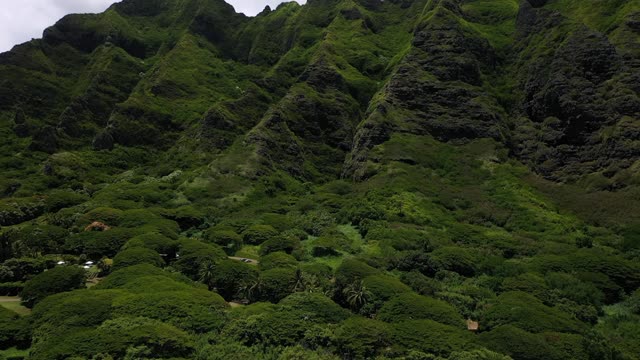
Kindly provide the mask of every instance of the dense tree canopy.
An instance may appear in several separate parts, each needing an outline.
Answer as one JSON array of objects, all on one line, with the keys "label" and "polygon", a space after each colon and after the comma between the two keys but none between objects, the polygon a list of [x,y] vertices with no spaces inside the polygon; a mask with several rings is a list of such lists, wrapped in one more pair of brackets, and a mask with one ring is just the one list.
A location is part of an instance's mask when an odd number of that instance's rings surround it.
[{"label": "dense tree canopy", "polygon": [[288,2],[247,17],[220,0],[122,0],[99,14],[68,15],[44,31],[42,36],[0,55],[0,359],[141,360],[308,360],[640,360],[640,50],[639,1],[563,0],[360,0]]}]

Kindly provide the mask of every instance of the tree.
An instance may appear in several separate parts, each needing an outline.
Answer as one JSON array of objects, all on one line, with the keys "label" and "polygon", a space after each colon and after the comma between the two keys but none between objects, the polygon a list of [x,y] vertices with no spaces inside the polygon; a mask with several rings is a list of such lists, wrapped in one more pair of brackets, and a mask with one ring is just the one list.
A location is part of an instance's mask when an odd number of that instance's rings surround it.
[{"label": "tree", "polygon": [[443,324],[430,320],[411,320],[399,322],[392,324],[391,338],[394,346],[400,349],[412,349],[444,357],[449,355],[451,352],[466,348],[475,342],[474,336],[468,331],[460,327],[456,327]]},{"label": "tree", "polygon": [[276,252],[284,252],[288,254],[292,254],[296,250],[300,248],[300,242],[297,238],[288,236],[276,236],[262,243],[260,250],[260,255],[265,255]]},{"label": "tree", "polygon": [[203,263],[200,270],[199,277],[199,281],[203,283],[207,286],[210,291],[214,288],[214,279],[216,271],[216,264],[212,261],[208,261]]},{"label": "tree", "polygon": [[293,288],[295,284],[296,275],[296,271],[292,269],[287,269],[277,268],[262,272],[260,275],[261,281],[261,291],[260,289],[261,298],[275,303],[293,292]]},{"label": "tree", "polygon": [[205,243],[199,241],[194,239],[184,239],[180,241],[179,256],[177,260],[173,263],[173,267],[194,280],[198,280],[200,271],[203,264],[209,261],[218,262],[227,258],[226,254],[219,246]]},{"label": "tree", "polygon": [[269,225],[253,225],[243,231],[242,236],[244,242],[251,245],[259,245],[273,238],[279,234],[276,229]]},{"label": "tree", "polygon": [[208,230],[205,234],[205,241],[209,243],[215,244],[222,247],[227,254],[228,255],[233,255],[241,248],[243,244],[243,240],[241,236],[231,230],[221,230],[213,228]]},{"label": "tree", "polygon": [[247,292],[244,286],[258,278],[258,272],[255,266],[241,262],[230,260],[222,260],[217,263],[212,280],[217,292],[229,301],[242,298],[252,299]]},{"label": "tree", "polygon": [[0,349],[3,349],[18,345],[21,348],[29,347],[30,337],[28,319],[20,317],[20,316],[12,311],[0,306]]},{"label": "tree", "polygon": [[393,298],[382,306],[378,314],[377,319],[388,322],[398,322],[422,319],[428,319],[454,326],[461,326],[463,323],[463,317],[458,313],[454,307],[443,301],[423,296],[413,293],[404,293]]},{"label": "tree", "polygon": [[554,331],[572,333],[581,333],[584,329],[586,325],[575,319],[570,315],[560,310],[556,307],[549,307],[533,296],[523,292],[507,292],[500,295],[487,309],[481,316],[481,321],[484,329],[491,329],[503,325],[513,325],[525,330],[535,333],[550,331]]},{"label": "tree", "polygon": [[165,263],[156,251],[146,248],[130,248],[120,252],[114,257],[112,269],[115,271],[126,267],[141,264],[149,264],[160,267]]},{"label": "tree", "polygon": [[390,337],[390,329],[388,325],[382,322],[360,317],[351,317],[343,322],[335,332],[335,339],[338,351],[344,358],[351,359],[369,359],[374,358],[385,348],[391,344]]},{"label": "tree", "polygon": [[529,360],[537,360],[541,359],[552,360],[560,360],[561,358],[557,350],[548,344],[542,335],[530,333],[519,328],[510,325],[506,325],[495,328],[491,331],[480,334],[479,339],[481,344],[491,350],[506,354],[516,359]]},{"label": "tree", "polygon": [[347,302],[351,308],[355,311],[357,311],[363,307],[369,302],[372,297],[372,293],[366,288],[362,281],[359,281],[349,285],[345,288],[343,290],[344,297]]},{"label": "tree", "polygon": [[292,294],[281,300],[278,304],[281,307],[277,310],[286,312],[291,311],[299,312],[308,321],[323,323],[339,323],[350,316],[350,312],[340,306],[324,295],[318,293],[298,292]]},{"label": "tree", "polygon": [[298,264],[297,260],[292,256],[283,252],[273,252],[260,258],[259,268],[262,270],[267,270],[277,268],[297,268]]},{"label": "tree", "polygon": [[86,273],[84,269],[72,266],[65,267],[63,266],[48,270],[38,275],[26,282],[23,290],[20,295],[22,298],[22,304],[27,307],[31,308],[49,295],[76,289],[80,289],[85,287]]},{"label": "tree", "polygon": [[305,291],[307,283],[306,284],[306,279],[303,273],[300,269],[296,269],[295,271],[295,275],[293,283],[293,290],[294,292]]}]

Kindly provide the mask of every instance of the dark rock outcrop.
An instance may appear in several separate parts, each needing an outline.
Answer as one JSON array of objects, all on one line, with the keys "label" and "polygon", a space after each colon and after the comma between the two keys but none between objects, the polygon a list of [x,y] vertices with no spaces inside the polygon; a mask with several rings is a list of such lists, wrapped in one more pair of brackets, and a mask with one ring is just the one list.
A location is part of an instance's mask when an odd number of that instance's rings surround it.
[{"label": "dark rock outcrop", "polygon": [[103,130],[96,135],[92,142],[93,150],[112,150],[114,147],[114,139],[112,135],[107,130]]},{"label": "dark rock outcrop", "polygon": [[36,130],[37,131],[33,134],[31,143],[28,148],[33,151],[40,151],[52,154],[57,151],[58,145],[58,140],[56,128],[49,126],[45,126]]}]

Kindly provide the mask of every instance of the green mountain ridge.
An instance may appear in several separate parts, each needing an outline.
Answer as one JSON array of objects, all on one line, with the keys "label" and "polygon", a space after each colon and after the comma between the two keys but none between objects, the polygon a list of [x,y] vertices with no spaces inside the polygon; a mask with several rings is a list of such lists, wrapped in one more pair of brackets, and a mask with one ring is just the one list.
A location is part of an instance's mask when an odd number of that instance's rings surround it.
[{"label": "green mountain ridge", "polygon": [[[30,358],[359,359],[634,359],[638,358],[640,282],[640,5],[639,1],[499,0],[309,0],[307,4],[285,3],[249,18],[221,0],[124,0],[100,14],[68,15],[43,32],[43,36],[0,55],[0,121],[2,164],[0,185],[0,295],[20,294],[33,313],[25,318],[1,314],[0,347],[30,348]],[[71,265],[94,261],[89,273],[101,280],[92,289],[67,291],[84,287],[68,267],[55,265],[62,260]],[[466,331],[463,319],[479,320],[478,335]],[[236,259],[258,259],[257,266]],[[61,283],[50,289],[37,283]],[[231,309],[226,302],[246,304]]]}]

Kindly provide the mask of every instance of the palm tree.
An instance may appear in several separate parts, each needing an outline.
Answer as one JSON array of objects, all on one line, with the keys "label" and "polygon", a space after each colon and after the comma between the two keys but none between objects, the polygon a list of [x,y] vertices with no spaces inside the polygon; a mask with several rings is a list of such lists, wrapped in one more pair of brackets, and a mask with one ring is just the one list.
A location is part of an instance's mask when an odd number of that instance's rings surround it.
[{"label": "palm tree", "polygon": [[349,285],[343,289],[343,293],[347,302],[352,309],[357,311],[358,310],[368,303],[372,296],[371,292],[365,287],[362,281],[358,281]]},{"label": "palm tree", "polygon": [[212,290],[214,286],[214,279],[216,267],[215,263],[212,261],[207,261],[201,265],[200,272],[199,271],[200,281],[205,284],[206,284],[209,290]]},{"label": "palm tree", "polygon": [[293,291],[296,292],[300,292],[305,291],[306,287],[306,280],[305,276],[301,270],[300,269],[296,269],[296,271],[293,283]]}]

